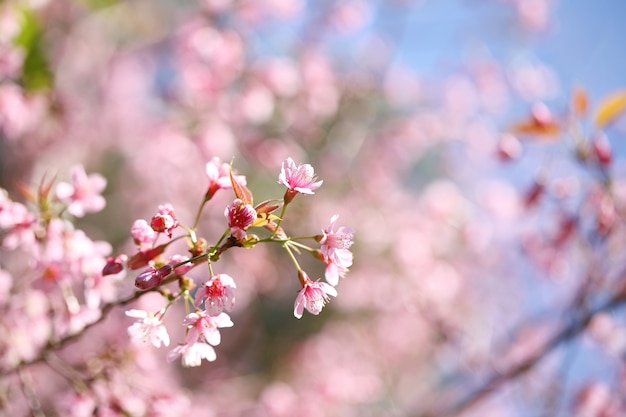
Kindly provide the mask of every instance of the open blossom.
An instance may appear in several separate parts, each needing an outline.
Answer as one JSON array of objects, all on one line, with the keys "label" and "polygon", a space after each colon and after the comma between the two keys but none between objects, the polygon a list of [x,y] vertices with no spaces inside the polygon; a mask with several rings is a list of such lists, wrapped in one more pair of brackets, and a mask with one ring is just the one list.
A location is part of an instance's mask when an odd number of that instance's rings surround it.
[{"label": "open blossom", "polygon": [[216,353],[212,346],[218,345],[221,341],[221,336],[217,328],[232,327],[233,323],[230,318],[226,313],[222,313],[214,317],[210,316],[204,311],[200,311],[186,316],[183,322],[184,325],[188,326],[188,332],[185,339],[185,343],[176,347],[168,354],[167,359],[170,362],[181,356],[183,366],[188,367],[200,366],[202,359],[213,362],[216,358]]},{"label": "open blossom", "polygon": [[301,273],[300,277],[303,287],[297,295],[294,305],[294,316],[299,319],[302,317],[304,309],[308,310],[311,314],[318,315],[329,300],[329,296],[337,296],[337,292],[334,287],[326,283],[317,281],[317,282],[311,281],[305,273]]},{"label": "open blossom", "polygon": [[167,354],[167,361],[170,362],[174,361],[177,357],[182,357],[182,365],[185,367],[196,367],[201,365],[202,358],[208,361],[215,361],[217,357],[215,350],[211,345],[201,342],[195,342],[197,343],[179,345]]},{"label": "open blossom", "polygon": [[206,298],[205,307],[210,316],[217,316],[223,312],[224,310],[231,311],[234,305],[235,299],[233,290],[236,288],[233,278],[226,274],[218,274],[202,284],[196,293],[195,298],[195,304],[198,305]]},{"label": "open blossom", "polygon": [[332,216],[330,224],[323,232],[322,238],[320,240],[322,254],[323,254],[326,260],[331,260],[335,263],[341,264],[341,251],[347,250],[352,246],[353,242],[354,233],[352,229],[348,227],[342,226],[335,232],[333,230],[339,215]]},{"label": "open blossom", "polygon": [[158,213],[152,217],[150,225],[152,229],[156,232],[163,233],[167,233],[170,238],[172,237],[172,232],[179,224],[173,209],[172,205],[168,203],[169,204],[160,205],[158,208]]},{"label": "open blossom", "polygon": [[297,193],[308,194],[314,194],[314,190],[320,187],[323,181],[316,181],[317,177],[315,175],[313,167],[309,164],[304,164],[296,166],[292,158],[288,157],[282,164],[281,170],[279,177],[278,183],[285,185],[288,189],[285,195],[285,202],[288,203],[294,198]]},{"label": "open blossom", "polygon": [[105,178],[99,174],[86,175],[83,165],[77,165],[72,168],[71,178],[72,184],[61,182],[57,184],[56,191],[57,197],[68,205],[67,210],[69,213],[77,217],[82,217],[88,212],[97,212],[103,209],[106,203],[104,198],[99,194],[105,189],[107,182]]},{"label": "open blossom", "polygon": [[257,216],[256,211],[252,205],[243,203],[243,201],[239,199],[235,199],[231,205],[227,206],[224,213],[228,220],[228,224],[231,230],[231,234],[238,239],[243,239],[246,235],[246,229],[253,223]]},{"label": "open blossom", "polygon": [[[232,185],[230,177],[231,166],[227,163],[222,163],[218,157],[213,157],[206,165],[205,169],[209,182],[209,186],[206,195],[207,200],[211,198],[220,189],[227,189],[232,188]],[[247,185],[246,177],[242,175],[235,175],[234,177],[236,182],[242,185]]]},{"label": "open blossom", "polygon": [[161,321],[160,317],[142,310],[132,309],[125,312],[126,315],[138,319],[127,329],[128,333],[132,340],[140,341],[144,343],[149,342],[154,346],[158,348],[162,345],[169,346],[170,340],[166,328]]},{"label": "open blossom", "polygon": [[353,262],[353,254],[348,250],[342,250],[336,254],[341,261],[337,263],[331,260],[327,261],[327,264],[325,270],[325,278],[328,283],[334,286],[338,284],[339,278],[343,278],[347,273],[349,269]]}]

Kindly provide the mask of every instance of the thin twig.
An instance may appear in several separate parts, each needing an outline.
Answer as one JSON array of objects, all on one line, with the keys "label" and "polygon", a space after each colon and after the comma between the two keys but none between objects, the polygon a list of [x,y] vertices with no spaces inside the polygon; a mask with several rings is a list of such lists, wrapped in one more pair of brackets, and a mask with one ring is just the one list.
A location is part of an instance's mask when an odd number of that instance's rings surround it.
[{"label": "thin twig", "polygon": [[499,388],[502,384],[516,379],[535,367],[539,362],[560,345],[574,338],[587,328],[593,316],[601,312],[612,310],[626,302],[626,285],[617,291],[612,297],[603,304],[593,309],[588,310],[583,314],[575,318],[567,325],[563,327],[550,338],[543,347],[527,358],[514,366],[505,371],[493,375],[485,382],[466,397],[449,408],[424,414],[428,417],[454,417],[467,410],[480,402]]},{"label": "thin twig", "polygon": [[156,289],[146,291],[137,291],[125,298],[104,304],[101,309],[101,314],[99,318],[93,322],[87,324],[79,332],[67,335],[55,341],[50,341],[43,347],[38,356],[21,362],[12,368],[3,370],[6,375],[17,371],[35,363],[44,362],[50,352],[57,350],[67,345],[67,344],[80,338],[84,333],[88,329],[103,321],[114,307],[123,306],[136,300],[148,292],[156,290]]}]

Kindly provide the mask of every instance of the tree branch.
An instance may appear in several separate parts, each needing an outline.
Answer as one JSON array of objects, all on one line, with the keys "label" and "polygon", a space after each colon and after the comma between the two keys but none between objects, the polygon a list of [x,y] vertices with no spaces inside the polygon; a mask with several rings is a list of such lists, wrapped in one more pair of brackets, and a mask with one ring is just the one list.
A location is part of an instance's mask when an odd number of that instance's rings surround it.
[{"label": "tree branch", "polygon": [[587,328],[592,318],[598,313],[611,310],[625,303],[626,301],[626,285],[622,285],[611,298],[604,303],[594,309],[590,309],[572,320],[569,324],[563,327],[549,338],[543,347],[527,358],[519,363],[503,372],[494,374],[490,377],[480,386],[463,399],[449,408],[437,411],[425,413],[424,417],[454,417],[467,410],[480,402],[495,391],[504,383],[516,379],[535,367],[540,361],[560,345],[574,338]]}]

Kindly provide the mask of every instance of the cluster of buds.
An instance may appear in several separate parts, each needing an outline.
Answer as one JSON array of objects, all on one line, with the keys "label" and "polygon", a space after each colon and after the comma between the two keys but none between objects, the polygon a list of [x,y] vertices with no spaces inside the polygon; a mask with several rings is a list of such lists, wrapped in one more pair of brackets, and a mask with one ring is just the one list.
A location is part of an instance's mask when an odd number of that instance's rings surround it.
[{"label": "cluster of buds", "polygon": [[[131,269],[145,268],[136,276],[135,285],[140,291],[157,290],[167,299],[166,306],[155,313],[131,309],[125,314],[137,320],[127,329],[131,338],[150,343],[156,347],[169,346],[170,339],[162,320],[171,305],[180,300],[186,304],[187,311],[191,311],[181,322],[187,329],[185,339],[168,354],[168,361],[181,357],[184,366],[199,366],[203,359],[212,361],[217,358],[213,347],[221,343],[220,328],[234,325],[228,314],[235,305],[235,280],[226,273],[214,273],[214,266],[223,252],[233,247],[251,248],[258,244],[272,243],[281,245],[293,262],[301,288],[294,303],[294,317],[301,318],[305,309],[315,316],[319,314],[331,296],[338,295],[335,287],[351,266],[354,258],[350,249],[353,242],[353,230],[343,226],[334,228],[339,216],[333,215],[327,228],[321,230],[321,234],[295,238],[289,237],[282,226],[287,207],[299,193],[311,195],[323,184],[318,181],[312,166],[308,164],[297,165],[290,157],[283,162],[277,182],[287,188],[282,199],[267,200],[255,206],[245,177],[233,173],[230,165],[214,158],[205,165],[209,184],[193,224],[187,226],[178,219],[171,204],[161,205],[149,222],[143,219],[136,220],[131,229],[131,235],[137,247],[137,253],[131,256],[121,255],[109,258],[102,274],[121,270],[124,264]],[[226,220],[225,231],[214,245],[209,245],[206,240],[198,237],[196,231],[204,205],[221,189],[233,189],[234,200],[223,209]],[[320,279],[313,281],[301,267],[295,255],[306,252],[325,264],[324,282]],[[187,242],[189,256],[177,254],[166,260],[162,257],[168,246],[182,238]],[[191,269],[202,264],[208,265],[208,279],[198,285],[185,274]],[[178,287],[175,291],[164,288],[171,283],[177,283]],[[306,245],[305,240],[313,241],[316,247]],[[159,242],[162,235],[166,237],[164,243]],[[251,233],[251,229],[259,229],[258,233]],[[280,208],[280,215],[272,214]],[[176,231],[182,232],[179,236],[175,236]]]}]

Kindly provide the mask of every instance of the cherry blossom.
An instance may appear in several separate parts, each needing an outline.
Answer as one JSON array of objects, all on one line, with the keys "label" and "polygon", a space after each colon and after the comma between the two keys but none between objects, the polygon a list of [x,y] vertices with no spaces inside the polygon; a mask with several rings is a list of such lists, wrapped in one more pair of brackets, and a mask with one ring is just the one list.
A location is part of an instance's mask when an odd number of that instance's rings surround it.
[{"label": "cherry blossom", "polygon": [[[219,157],[214,157],[206,164],[205,168],[206,174],[209,180],[209,186],[206,195],[206,200],[211,199],[216,192],[221,189],[228,189],[232,188],[232,185],[230,177],[231,168],[228,163],[222,163]],[[242,185],[246,185],[246,177],[242,175],[235,175],[234,177],[236,182]]]},{"label": "cherry blossom", "polygon": [[228,220],[228,224],[231,229],[231,234],[238,239],[243,239],[246,235],[246,229],[253,223],[257,216],[256,211],[252,205],[243,203],[243,201],[239,199],[235,199],[232,204],[226,207],[224,214]]},{"label": "cherry blossom", "polygon": [[126,315],[137,319],[128,329],[128,333],[131,338],[136,341],[140,341],[144,343],[148,342],[158,348],[162,345],[169,346],[170,340],[166,327],[163,324],[159,316],[142,310],[132,309],[125,312]]},{"label": "cherry blossom", "polygon": [[235,302],[234,290],[236,286],[233,278],[226,274],[218,274],[202,284],[196,293],[195,298],[195,304],[198,305],[205,299],[205,306],[210,316],[219,316],[224,310],[231,311]]},{"label": "cherry blossom", "polygon": [[317,281],[317,282],[311,281],[305,273],[300,273],[300,279],[302,280],[303,288],[299,291],[294,304],[294,316],[299,319],[302,317],[304,309],[308,310],[311,314],[318,315],[326,304],[330,299],[329,296],[337,296],[337,292],[334,287],[326,283]]},{"label": "cherry blossom", "polygon": [[152,217],[150,224],[151,228],[156,232],[161,233],[166,233],[171,239],[173,231],[179,224],[171,204],[167,203],[158,207],[158,213]]},{"label": "cherry blossom", "polygon": [[183,322],[184,325],[188,326],[188,332],[184,343],[173,349],[167,356],[167,360],[171,362],[177,358],[182,356],[182,364],[186,367],[191,367],[200,366],[202,359],[209,361],[214,361],[217,357],[215,351],[212,346],[219,345],[221,338],[218,328],[232,327],[233,323],[230,318],[226,313],[221,313],[214,317],[207,315],[205,311],[201,311],[196,313],[192,313],[186,316]]},{"label": "cherry blossom", "polygon": [[151,245],[155,240],[157,235],[155,231],[148,223],[145,219],[136,219],[131,228],[131,235],[136,245],[141,246],[147,245]]},{"label": "cherry blossom", "polygon": [[278,183],[283,185],[288,188],[285,198],[286,203],[290,202],[295,196],[298,193],[313,195],[314,191],[322,185],[323,181],[316,181],[314,169],[310,164],[296,165],[292,158],[288,157],[282,164],[279,176]]},{"label": "cherry blossom", "polygon": [[61,182],[57,184],[56,189],[57,198],[67,204],[67,211],[71,214],[77,217],[82,217],[89,212],[97,212],[101,210],[105,207],[105,199],[99,194],[105,189],[107,182],[105,178],[99,174],[95,174],[87,175],[82,165],[77,165],[72,168],[71,175],[72,183]]},{"label": "cherry blossom", "polygon": [[342,225],[336,232],[333,230],[336,222],[339,216],[337,215],[333,215],[329,226],[323,231],[323,235],[320,241],[322,254],[326,260],[331,260],[337,263],[341,263],[341,257],[338,253],[347,250],[353,245],[354,233],[352,229]]}]

